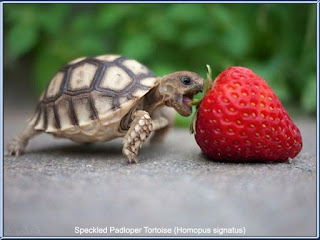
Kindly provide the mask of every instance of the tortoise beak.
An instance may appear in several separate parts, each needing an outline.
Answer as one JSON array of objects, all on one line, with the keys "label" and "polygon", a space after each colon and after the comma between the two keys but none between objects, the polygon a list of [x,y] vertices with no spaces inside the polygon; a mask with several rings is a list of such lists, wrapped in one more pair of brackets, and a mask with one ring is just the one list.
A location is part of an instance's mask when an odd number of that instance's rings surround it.
[{"label": "tortoise beak", "polygon": [[191,104],[195,95],[203,91],[203,84],[199,83],[194,86],[194,87],[189,90],[184,94],[183,94],[181,99],[180,97],[180,101],[182,106],[183,111],[180,113],[182,116],[190,116],[192,113],[192,106]]},{"label": "tortoise beak", "polygon": [[204,92],[203,91],[204,83],[204,79],[201,77],[199,77],[196,82],[196,84],[194,88],[195,88],[196,93]]}]

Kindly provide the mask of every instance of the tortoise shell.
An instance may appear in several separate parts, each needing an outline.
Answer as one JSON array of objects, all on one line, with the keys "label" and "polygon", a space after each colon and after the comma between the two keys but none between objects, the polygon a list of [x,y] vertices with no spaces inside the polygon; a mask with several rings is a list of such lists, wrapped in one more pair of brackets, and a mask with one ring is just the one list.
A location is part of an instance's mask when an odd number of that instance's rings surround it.
[{"label": "tortoise shell", "polygon": [[74,60],[70,62],[59,71],[51,80],[47,88],[41,96],[34,116],[29,123],[37,130],[41,130],[62,137],[66,137],[78,142],[102,141],[106,141],[119,135],[118,130],[118,126],[121,120],[132,108],[138,104],[139,100],[157,84],[157,79],[151,71],[139,62],[117,55],[103,55],[94,57],[85,57]]}]

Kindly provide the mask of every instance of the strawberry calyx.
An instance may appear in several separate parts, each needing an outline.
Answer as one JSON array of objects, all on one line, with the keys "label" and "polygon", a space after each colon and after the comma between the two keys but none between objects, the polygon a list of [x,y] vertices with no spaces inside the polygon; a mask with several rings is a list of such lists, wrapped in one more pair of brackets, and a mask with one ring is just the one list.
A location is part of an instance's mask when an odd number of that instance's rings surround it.
[{"label": "strawberry calyx", "polygon": [[[202,96],[205,96],[207,92],[211,89],[213,84],[212,75],[212,71],[211,66],[207,64],[206,66],[208,71],[207,74],[207,81],[205,81],[204,88],[204,95]],[[194,99],[190,104],[192,106],[197,106],[201,103],[202,99],[202,98],[198,99]]]},{"label": "strawberry calyx", "polygon": [[206,66],[207,68],[207,79],[204,84],[204,93],[202,98],[198,99],[194,99],[190,104],[192,106],[196,106],[196,111],[193,116],[191,120],[191,123],[189,129],[190,133],[192,134],[194,133],[196,117],[198,109],[199,106],[202,101],[203,98],[212,87],[213,83],[212,76],[212,71],[211,66],[207,64]]}]

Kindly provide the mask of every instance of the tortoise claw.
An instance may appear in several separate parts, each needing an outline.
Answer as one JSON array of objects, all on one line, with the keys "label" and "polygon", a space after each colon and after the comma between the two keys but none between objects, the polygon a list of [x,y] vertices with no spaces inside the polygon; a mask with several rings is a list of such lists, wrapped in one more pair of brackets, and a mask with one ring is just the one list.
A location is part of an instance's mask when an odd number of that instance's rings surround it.
[{"label": "tortoise claw", "polygon": [[26,145],[23,143],[19,141],[15,140],[14,140],[9,144],[7,146],[7,154],[5,155],[10,156],[20,156],[23,152],[25,148]]},{"label": "tortoise claw", "polygon": [[138,163],[139,160],[137,156],[134,152],[132,152],[128,149],[124,149],[123,151],[123,155],[127,158],[127,162],[130,164],[134,163]]}]

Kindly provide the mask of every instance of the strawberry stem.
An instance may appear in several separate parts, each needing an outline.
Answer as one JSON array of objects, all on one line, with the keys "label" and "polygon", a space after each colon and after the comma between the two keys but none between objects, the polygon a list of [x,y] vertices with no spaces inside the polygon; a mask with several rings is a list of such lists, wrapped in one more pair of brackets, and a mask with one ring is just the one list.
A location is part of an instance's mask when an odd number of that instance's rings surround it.
[{"label": "strawberry stem", "polygon": [[[206,66],[208,71],[207,74],[207,79],[204,84],[204,94],[203,96],[207,95],[206,94],[211,88],[213,84],[212,77],[212,71],[211,66],[207,64]],[[202,98],[198,99],[193,99],[193,101],[189,104],[192,106],[196,106],[200,104],[202,100]]]},{"label": "strawberry stem", "polygon": [[200,102],[201,104],[202,99],[207,93],[211,88],[213,84],[212,75],[212,71],[211,66],[207,64],[206,66],[207,68],[207,79],[204,84],[204,94],[202,98],[198,99],[194,99],[190,104],[192,106],[196,106],[196,111],[192,118],[189,130],[192,135],[194,132],[195,123],[198,109]]},{"label": "strawberry stem", "polygon": [[207,64],[206,66],[208,71],[207,74],[207,80],[205,84],[205,90],[204,94],[205,93],[204,95],[206,95],[206,94],[211,88],[213,84],[212,75],[212,71],[211,66]]}]

